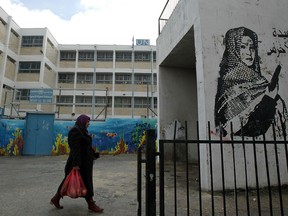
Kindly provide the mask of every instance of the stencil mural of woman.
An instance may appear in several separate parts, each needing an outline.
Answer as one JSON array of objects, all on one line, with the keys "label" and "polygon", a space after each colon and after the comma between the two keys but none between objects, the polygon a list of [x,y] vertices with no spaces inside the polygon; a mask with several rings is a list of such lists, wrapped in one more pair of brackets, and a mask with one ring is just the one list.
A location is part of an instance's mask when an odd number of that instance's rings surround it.
[{"label": "stencil mural of woman", "polygon": [[[278,93],[278,85],[279,75],[281,71],[281,64],[278,65],[274,73],[270,82],[261,74],[258,52],[258,37],[256,33],[251,30],[244,27],[230,29],[226,34],[224,41],[225,45],[225,49],[222,60],[220,64],[220,69],[216,96],[215,101],[215,121],[216,131],[226,137],[229,126],[231,121],[233,124],[234,135],[238,136],[245,135],[243,136],[254,137],[266,133],[270,126],[275,121],[278,132],[287,134],[285,125],[287,117],[287,109],[284,101]],[[241,128],[241,122],[243,127]]]}]

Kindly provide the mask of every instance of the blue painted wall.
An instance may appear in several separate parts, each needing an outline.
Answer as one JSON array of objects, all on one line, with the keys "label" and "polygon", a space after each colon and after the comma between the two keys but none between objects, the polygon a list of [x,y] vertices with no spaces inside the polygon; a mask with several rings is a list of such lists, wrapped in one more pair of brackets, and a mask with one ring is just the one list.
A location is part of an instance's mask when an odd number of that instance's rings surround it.
[{"label": "blue painted wall", "polygon": [[[93,140],[92,143],[94,148],[102,154],[114,154],[132,153],[136,152],[137,148],[145,142],[146,135],[145,132],[148,129],[157,129],[157,119],[107,119],[106,121],[100,122],[91,122],[88,130],[92,135]],[[0,119],[0,156],[6,155],[15,156],[22,155],[24,146],[25,145],[24,140],[25,120]],[[67,136],[70,128],[74,125],[75,121],[59,121],[55,120],[54,127],[54,142],[51,151],[51,155],[55,155],[68,154],[70,150],[68,145]]]}]

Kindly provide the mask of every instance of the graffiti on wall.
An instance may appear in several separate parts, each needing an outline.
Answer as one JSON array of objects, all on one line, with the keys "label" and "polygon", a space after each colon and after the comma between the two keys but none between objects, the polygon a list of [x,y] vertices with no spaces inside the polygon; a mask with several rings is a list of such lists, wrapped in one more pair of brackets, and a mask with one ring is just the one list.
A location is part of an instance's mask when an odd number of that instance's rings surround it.
[{"label": "graffiti on wall", "polygon": [[273,46],[271,48],[267,53],[268,56],[273,55],[277,55],[277,57],[281,57],[279,56],[288,53],[288,31],[284,31],[279,29],[273,28],[272,35],[275,40],[275,42],[273,42]]},{"label": "graffiti on wall", "polygon": [[[242,136],[254,137],[266,133],[271,126],[274,121],[279,134],[286,130],[285,124],[287,120],[287,112],[286,105],[282,97],[279,93],[279,75],[283,73],[281,64],[276,65],[271,80],[267,80],[263,75],[261,71],[260,58],[258,54],[258,35],[253,31],[244,27],[239,27],[228,30],[224,39],[225,48],[220,65],[220,69],[218,79],[217,91],[215,99],[215,105],[214,114],[216,130],[218,134],[227,135],[230,127],[230,122],[233,122],[233,134],[236,136]],[[284,54],[283,50],[278,45],[278,49],[274,48],[277,55]],[[274,53],[273,47],[266,55],[271,55]],[[283,45],[287,45],[285,42]]]},{"label": "graffiti on wall", "polygon": [[[100,122],[90,122],[89,132],[92,136],[92,144],[94,149],[100,152],[100,154],[113,154],[113,155],[129,153],[135,153],[138,147],[145,144],[146,137],[145,133],[147,129],[157,129],[157,119],[107,119],[106,121]],[[16,120],[0,119],[0,156],[13,156],[22,155],[25,144],[24,140],[25,120]],[[54,121],[54,142],[51,151],[51,155],[60,155],[69,154],[68,135],[69,130],[73,127],[75,121]]]}]

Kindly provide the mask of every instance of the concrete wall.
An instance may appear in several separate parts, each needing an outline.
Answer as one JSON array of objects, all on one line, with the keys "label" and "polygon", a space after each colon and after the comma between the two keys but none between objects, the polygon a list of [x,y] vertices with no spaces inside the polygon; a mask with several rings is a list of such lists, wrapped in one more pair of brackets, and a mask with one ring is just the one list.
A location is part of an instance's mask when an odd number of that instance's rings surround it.
[{"label": "concrete wall", "polygon": [[[262,134],[266,133],[266,139],[271,139],[273,135],[270,125],[272,119],[276,119],[276,134],[279,139],[283,138],[281,126],[285,125],[284,130],[287,134],[287,113],[288,93],[287,89],[288,75],[287,55],[288,51],[288,28],[287,24],[288,18],[285,14],[288,9],[288,2],[284,0],[271,1],[267,0],[236,0],[231,1],[225,0],[210,1],[198,0],[180,0],[157,40],[157,59],[159,67],[159,135],[162,128],[167,126],[175,118],[186,115],[185,119],[198,119],[200,128],[200,139],[207,139],[209,134],[215,139],[220,139],[220,132],[225,140],[230,140],[230,123],[233,123],[235,139],[241,139],[241,134],[248,140],[255,136],[257,140],[263,139]],[[187,33],[190,29],[194,29],[194,45],[196,61],[196,72],[197,106],[197,117],[188,117],[192,114],[182,108],[190,98],[191,92],[188,88],[189,82],[185,83],[179,82],[181,75],[175,71],[179,69],[174,67],[172,62],[188,49],[183,46],[177,51],[179,56],[175,51]],[[243,174],[244,166],[243,157],[246,149],[247,166],[249,179],[248,186],[255,187],[255,172],[253,154],[254,150],[248,145],[244,147],[240,145],[235,148],[237,171],[237,187],[242,188],[246,185]],[[208,145],[201,145],[200,151],[202,188],[209,190],[211,185],[210,178],[209,150]],[[221,157],[220,145],[214,144],[213,149],[213,161],[214,187],[215,191],[222,188],[221,165]],[[232,146],[223,148],[225,180],[226,188],[233,188]],[[263,188],[267,183],[266,169],[264,165],[263,145],[259,145],[256,149],[258,165],[263,164],[258,168],[259,184]],[[278,153],[282,184],[287,184],[288,174],[285,165],[286,159],[282,149]],[[268,148],[269,164],[272,166],[276,164],[273,148]],[[277,184],[276,173],[270,173],[271,184]],[[168,58],[171,63],[168,70],[165,66]],[[211,121],[211,129],[208,133],[207,121]],[[244,126],[244,131],[240,131],[241,121]],[[272,82],[273,74],[277,74],[276,79]],[[277,83],[272,89],[272,83]],[[172,95],[175,99],[171,102]]]},{"label": "concrete wall", "polygon": [[[288,114],[284,109],[288,102],[288,93],[287,89],[288,73],[287,55],[288,29],[287,23],[288,17],[284,15],[288,8],[288,2],[284,0],[271,1],[267,0],[257,1],[238,1],[200,1],[200,12],[201,34],[203,49],[203,69],[205,80],[205,89],[206,119],[210,121],[213,129],[214,138],[219,138],[219,125],[217,125],[217,115],[228,134],[232,132],[228,129],[232,121],[235,133],[239,129],[240,119],[245,123],[246,116],[257,109],[263,99],[265,94],[269,96],[269,103],[263,104],[263,108],[257,110],[258,114],[256,118],[262,124],[256,127],[250,127],[245,135],[247,139],[255,135],[261,139],[261,132],[257,133],[257,129],[266,132],[266,138],[272,137],[272,126],[267,131],[262,125],[269,120],[265,116],[279,118],[269,113],[273,112],[273,105],[276,94],[280,95],[283,101],[278,100],[276,108],[282,106],[279,110],[280,114],[286,118]],[[231,74],[229,82],[234,82],[233,87],[229,87],[227,79],[221,83],[220,68],[219,66],[221,62],[228,54],[223,52],[229,45],[228,33],[226,34],[229,30],[236,34],[239,27],[244,27],[253,31],[254,35],[258,36],[258,48],[259,64],[260,68],[255,70],[259,74],[253,77],[254,83],[255,81],[270,83],[275,70],[279,64],[282,66],[279,77],[278,91],[271,95],[266,89],[260,90],[261,87],[249,81],[245,74],[251,73],[247,68],[238,66],[234,68],[229,67],[225,67],[226,72]],[[229,115],[227,111],[223,116],[217,103],[217,94],[226,94],[223,92],[227,92],[226,97],[234,98],[237,103],[236,107],[231,103],[227,103],[227,108],[233,113]],[[267,184],[266,170],[264,166],[259,166],[259,179],[262,186]],[[251,164],[248,166],[249,178],[249,185],[255,188],[255,175],[254,168]],[[239,165],[239,169],[243,169],[243,148],[240,147],[236,149],[237,156],[236,161]],[[225,171],[227,175],[226,182],[228,186],[232,184],[232,175],[233,167],[226,166]],[[249,88],[250,92],[255,91],[251,88],[258,89],[257,94],[263,94],[255,99],[252,98],[256,96],[237,89],[242,86]],[[263,152],[261,146],[255,150],[258,154],[258,164],[263,164]],[[245,99],[245,104],[249,104],[248,99],[252,101],[246,111],[238,110]],[[283,169],[282,180],[287,183],[287,170]],[[216,167],[221,165],[217,154],[214,159]],[[226,164],[231,164],[232,158],[228,156],[224,158]],[[231,155],[231,149],[225,148],[224,155]],[[244,185],[244,178],[238,177],[239,185]],[[252,159],[252,149],[247,151],[247,157]],[[236,94],[242,94],[244,99],[238,100]],[[231,54],[226,60],[230,61],[237,61],[236,58],[232,60]],[[243,74],[237,77],[236,81],[234,72]],[[281,154],[279,157],[285,161],[285,155]],[[220,175],[219,177],[215,182],[221,182]],[[273,151],[270,149],[269,153],[273,156]],[[283,132],[279,128],[279,136]],[[270,177],[277,176],[274,172]],[[272,110],[265,110],[271,106]],[[274,159],[269,162],[275,164]],[[260,93],[260,91],[267,91],[264,93]],[[226,44],[223,43],[225,37]],[[247,81],[247,85],[243,83]],[[246,98],[244,94],[248,95]]]},{"label": "concrete wall", "polygon": [[[240,27],[245,27],[255,32],[258,36],[258,54],[261,59],[260,65],[261,73],[269,82],[278,64],[282,63],[282,68],[279,79],[279,94],[288,104],[288,92],[285,84],[288,80],[288,70],[287,57],[288,50],[287,45],[288,35],[287,33],[288,29],[287,25],[288,17],[283,15],[288,8],[288,2],[284,0],[277,0],[272,2],[268,0],[256,1],[248,1],[241,0],[239,1],[200,1],[200,10],[201,30],[203,45],[203,68],[205,79],[205,85],[206,107],[212,108],[206,111],[207,115],[207,119],[214,123],[214,106],[217,89],[217,80],[219,76],[219,66],[222,59],[225,48],[223,41],[226,33],[229,29]],[[276,47],[276,53],[271,53]],[[280,32],[282,32],[282,36],[287,35],[281,38]],[[274,32],[279,36],[273,36]]]},{"label": "concrete wall", "polygon": [[57,76],[55,72],[55,70],[54,72],[51,68],[47,68],[45,64],[44,72],[43,77],[44,75],[43,82],[43,83],[47,85],[52,88],[56,87],[55,86],[56,80],[56,76]]},{"label": "concrete wall", "polygon": [[15,31],[11,31],[10,37],[9,40],[9,46],[8,44],[9,49],[15,53],[18,53],[18,50],[20,41],[20,37]]},{"label": "concrete wall", "polygon": [[157,39],[157,61],[160,65],[170,53],[177,44],[184,36],[187,32],[194,24],[197,19],[199,20],[198,1],[192,0],[181,0],[178,4],[166,25]]},{"label": "concrete wall", "polygon": [[4,23],[2,22],[0,22],[0,42],[4,43],[5,41],[6,36],[5,38],[6,34],[5,36],[6,30],[6,28]]},{"label": "concrete wall", "polygon": [[15,62],[11,61],[11,59],[7,58],[6,65],[5,77],[11,80],[14,80],[16,72],[15,72],[16,70],[16,66]]},{"label": "concrete wall", "polygon": [[[161,125],[159,129],[159,134],[162,138],[169,139],[173,139],[174,133],[175,121],[178,121],[177,126],[176,137],[182,140],[185,136],[184,131],[180,130],[185,125],[185,121],[187,121],[189,131],[188,132],[188,139],[195,139],[196,135],[196,130],[192,130],[196,125],[197,117],[198,113],[197,108],[197,97],[196,82],[195,71],[190,70],[186,69],[176,68],[165,68],[161,67],[159,70],[159,78],[161,81],[159,84],[159,108],[160,106],[159,115],[159,122],[161,122]],[[189,154],[191,159],[194,160],[197,158],[197,148],[193,147],[189,147]],[[183,159],[183,155],[185,151],[184,145],[180,144],[178,150],[176,157],[179,159]],[[172,158],[172,145],[167,145],[166,150],[166,159]]]},{"label": "concrete wall", "polygon": [[[168,23],[166,24],[157,40],[157,61],[159,66],[158,71],[158,88],[159,96],[158,101],[159,119],[158,119],[160,127],[158,128],[159,137],[163,138],[169,136],[167,133],[165,136],[163,130],[173,124],[175,120],[179,120],[183,126],[186,120],[188,124],[192,124],[196,125],[196,121],[198,120],[198,115],[197,100],[199,99],[197,96],[196,72],[195,68],[186,68],[179,66],[166,66],[162,64],[185,35],[193,26],[198,14],[197,5],[196,1],[181,0],[178,4],[170,18]],[[195,131],[189,127],[188,135],[190,139],[197,137]],[[187,48],[193,50],[194,50],[196,45],[194,47],[194,40],[191,47]],[[180,58],[184,58],[186,57],[180,54]],[[189,61],[193,61],[193,59],[189,59]],[[174,135],[170,135],[170,137]]]}]

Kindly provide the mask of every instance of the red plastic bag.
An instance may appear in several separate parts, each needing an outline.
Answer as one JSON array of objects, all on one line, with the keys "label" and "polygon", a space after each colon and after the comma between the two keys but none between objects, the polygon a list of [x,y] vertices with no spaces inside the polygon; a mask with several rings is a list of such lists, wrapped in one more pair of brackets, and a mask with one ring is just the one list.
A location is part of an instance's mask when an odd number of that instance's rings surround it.
[{"label": "red plastic bag", "polygon": [[60,192],[61,194],[61,196],[68,196],[72,198],[76,198],[86,196],[87,192],[87,190],[85,186],[81,176],[79,170],[75,169],[72,169],[68,176],[66,178],[63,184]]}]

